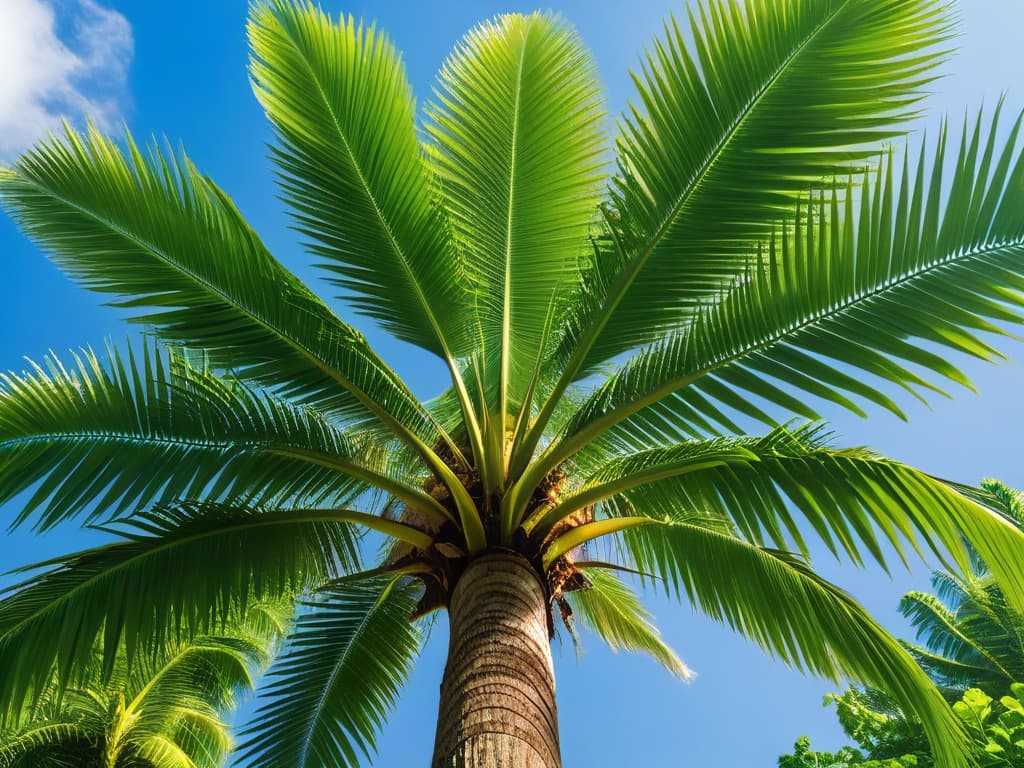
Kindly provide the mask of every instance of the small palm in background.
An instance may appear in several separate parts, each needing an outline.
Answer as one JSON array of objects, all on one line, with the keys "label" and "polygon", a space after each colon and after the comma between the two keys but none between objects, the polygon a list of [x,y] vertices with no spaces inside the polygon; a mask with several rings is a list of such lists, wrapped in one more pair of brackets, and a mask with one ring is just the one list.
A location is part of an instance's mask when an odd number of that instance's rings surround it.
[{"label": "small palm in background", "polygon": [[244,624],[228,624],[220,633],[167,644],[156,657],[145,655],[129,663],[122,654],[105,654],[102,647],[96,648],[90,665],[79,668],[72,677],[62,680],[57,672],[0,732],[0,767],[9,768],[217,768],[223,765],[233,745],[226,720],[235,705],[237,693],[252,690],[255,676],[268,663],[273,647],[286,632],[292,606],[284,603],[252,605]]},{"label": "small palm in background", "polygon": [[[901,611],[915,628],[921,645],[907,645],[913,656],[951,699],[959,698],[968,688],[979,688],[996,697],[1008,694],[1012,683],[1024,682],[1024,615],[1014,608],[981,558],[974,556],[968,573],[937,571],[931,580],[935,595],[915,591],[905,596],[900,605]],[[1019,525],[1024,525],[1024,494],[996,480],[982,481],[982,487],[995,497],[1001,510]]]}]

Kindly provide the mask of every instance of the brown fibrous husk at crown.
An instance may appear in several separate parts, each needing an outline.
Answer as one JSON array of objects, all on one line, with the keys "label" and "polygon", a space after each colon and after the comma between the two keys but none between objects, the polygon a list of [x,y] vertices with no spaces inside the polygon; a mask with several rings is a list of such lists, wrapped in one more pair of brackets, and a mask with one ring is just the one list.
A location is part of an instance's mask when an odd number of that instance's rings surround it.
[{"label": "brown fibrous husk at crown", "polygon": [[[441,522],[417,509],[401,506],[394,517],[401,522],[429,534],[435,542],[428,550],[420,550],[407,543],[399,542],[394,545],[387,560],[386,569],[398,573],[406,573],[420,579],[424,585],[424,594],[413,614],[414,618],[447,606],[454,587],[469,561],[461,534],[456,525]],[[541,540],[518,533],[511,547],[494,544],[494,550],[512,549],[527,557],[535,566],[547,589],[549,603],[558,604],[565,622],[567,606],[562,598],[564,594],[588,587],[589,583],[583,574],[574,564],[574,553],[570,552],[559,558],[544,571],[542,564],[543,552],[556,538],[570,530],[594,520],[594,507],[588,506],[569,515],[557,523]],[[559,499],[566,477],[562,468],[556,468],[539,483],[527,504],[526,515]],[[475,469],[460,466],[447,446],[438,446],[439,453],[482,510],[485,508],[481,485]],[[430,474],[422,483],[423,490],[444,505],[456,517],[456,510],[448,489],[434,476]],[[485,527],[494,532],[497,522],[485,514]]]}]

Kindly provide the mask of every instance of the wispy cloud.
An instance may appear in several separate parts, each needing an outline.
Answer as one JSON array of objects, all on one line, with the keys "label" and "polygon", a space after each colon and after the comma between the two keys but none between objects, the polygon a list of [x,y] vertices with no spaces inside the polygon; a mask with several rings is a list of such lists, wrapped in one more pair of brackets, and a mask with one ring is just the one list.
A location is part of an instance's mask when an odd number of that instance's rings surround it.
[{"label": "wispy cloud", "polygon": [[102,128],[110,129],[118,122],[128,102],[127,78],[134,48],[131,26],[124,16],[92,0],[0,0],[0,158],[9,157],[59,126],[62,117],[81,124],[87,116]]}]

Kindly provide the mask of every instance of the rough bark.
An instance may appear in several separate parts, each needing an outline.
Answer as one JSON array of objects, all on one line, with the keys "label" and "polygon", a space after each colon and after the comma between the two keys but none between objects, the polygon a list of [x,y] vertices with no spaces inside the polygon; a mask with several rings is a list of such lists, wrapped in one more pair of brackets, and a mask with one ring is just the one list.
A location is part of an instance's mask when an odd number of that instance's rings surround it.
[{"label": "rough bark", "polygon": [[488,554],[473,561],[457,583],[449,605],[450,639],[448,658],[443,681],[432,768],[557,768],[561,766],[546,592],[535,570],[519,554]]}]

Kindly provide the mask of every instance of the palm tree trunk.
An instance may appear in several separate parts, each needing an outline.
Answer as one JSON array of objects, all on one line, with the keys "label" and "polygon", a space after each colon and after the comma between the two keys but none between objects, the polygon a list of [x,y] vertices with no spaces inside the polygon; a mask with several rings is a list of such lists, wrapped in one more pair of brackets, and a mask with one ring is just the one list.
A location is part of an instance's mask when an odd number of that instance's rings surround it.
[{"label": "palm tree trunk", "polygon": [[526,559],[513,553],[486,554],[472,562],[457,583],[449,606],[450,638],[448,659],[441,688],[441,698],[432,768],[557,768],[561,766],[546,592],[536,572]]}]

